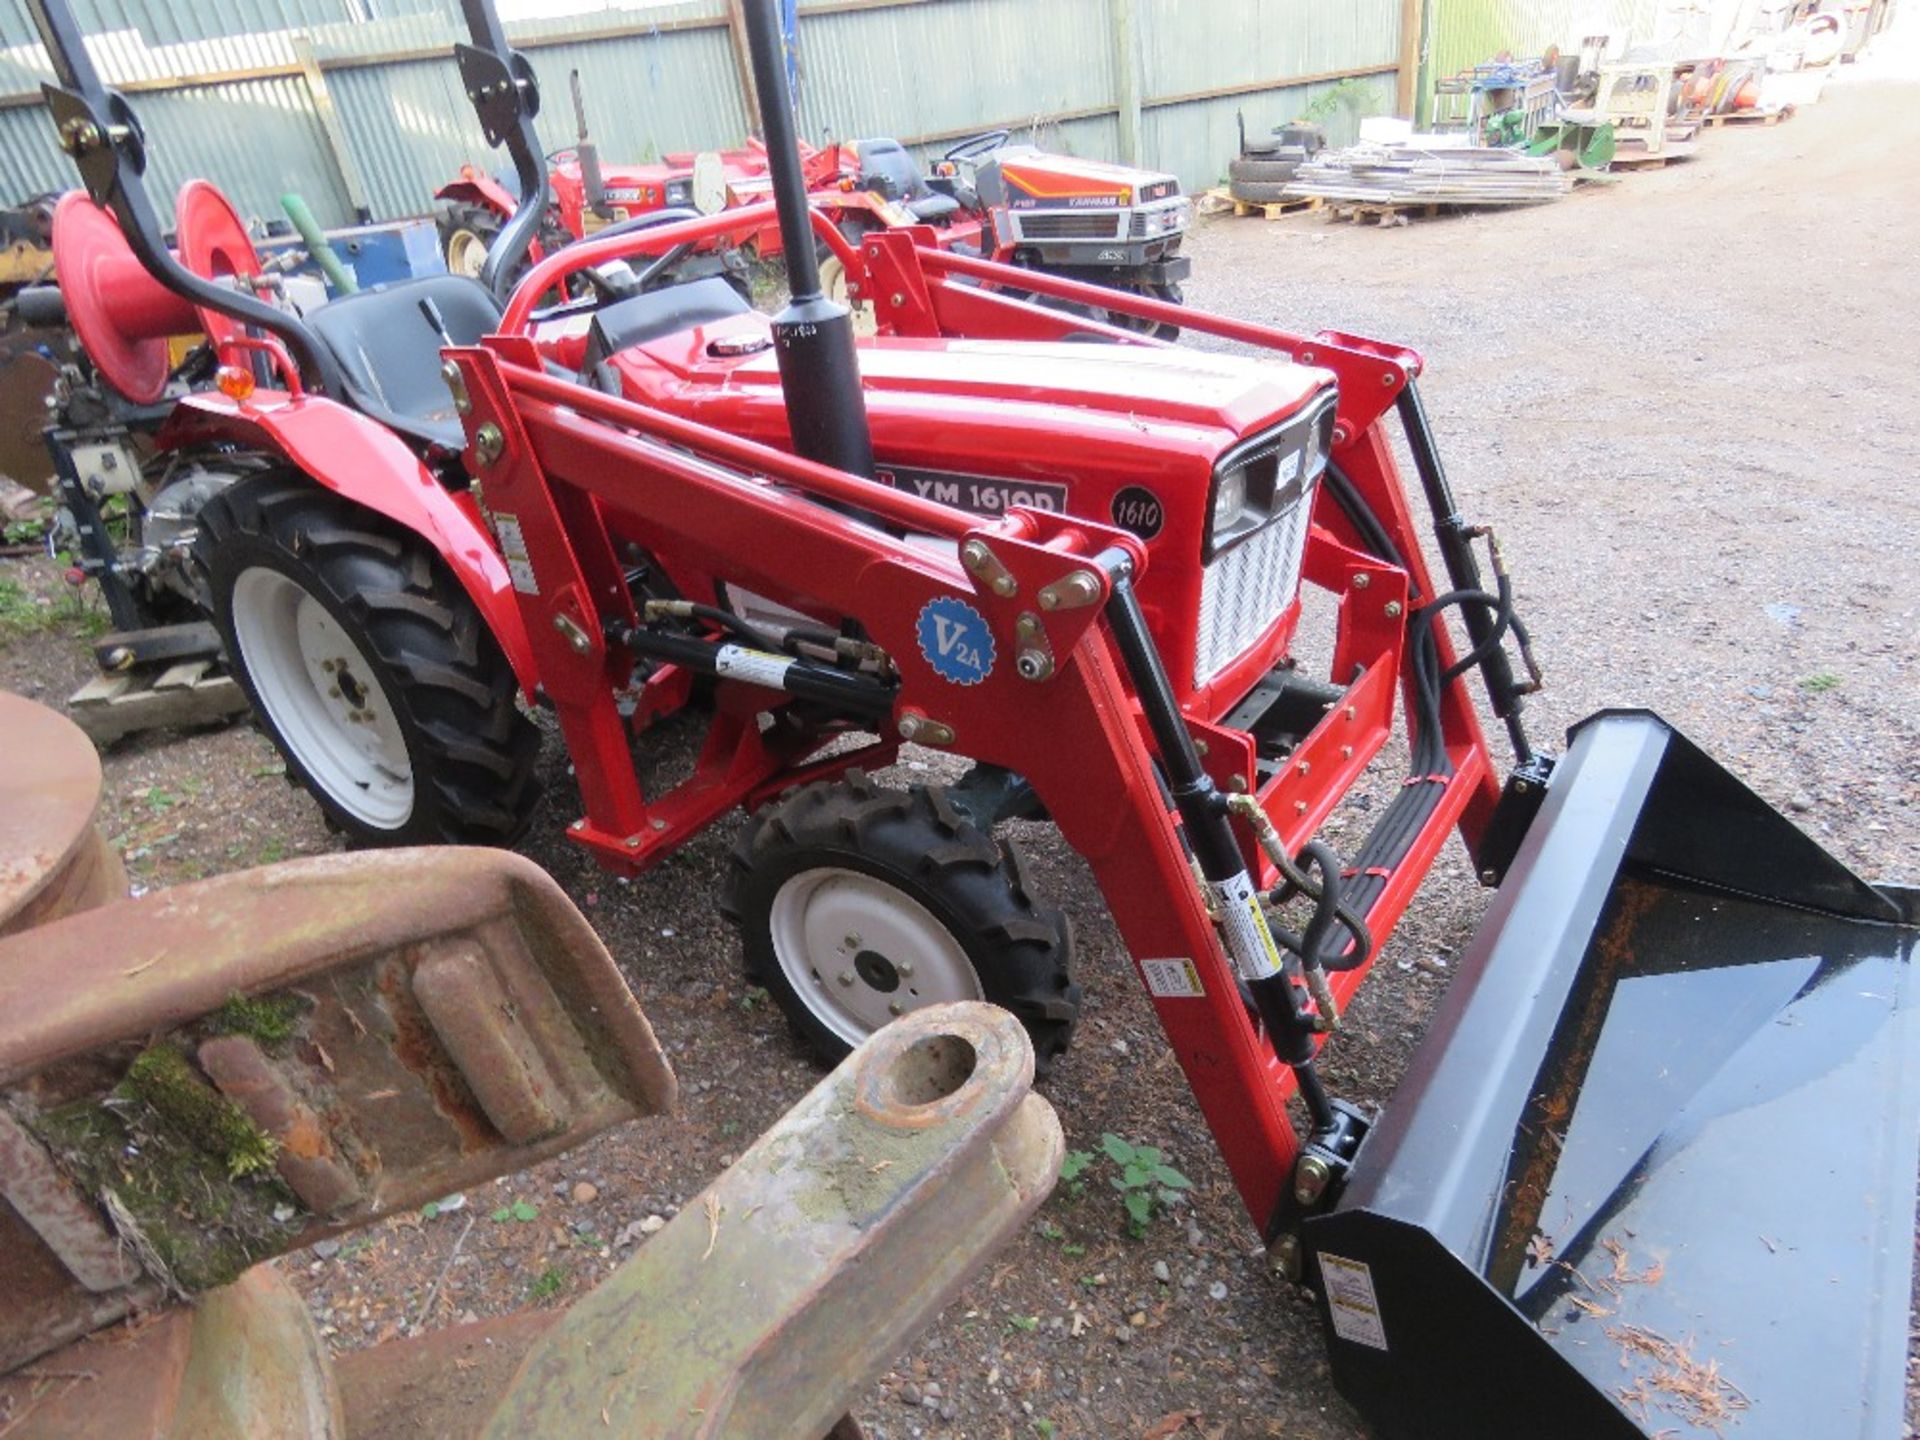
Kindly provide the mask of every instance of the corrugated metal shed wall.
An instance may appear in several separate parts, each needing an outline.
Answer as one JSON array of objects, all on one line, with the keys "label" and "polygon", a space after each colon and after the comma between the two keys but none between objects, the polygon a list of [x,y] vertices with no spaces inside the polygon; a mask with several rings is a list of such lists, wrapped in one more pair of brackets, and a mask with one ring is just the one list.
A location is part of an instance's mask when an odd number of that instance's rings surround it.
[{"label": "corrugated metal shed wall", "polygon": [[[1357,114],[1389,113],[1393,109],[1399,49],[1400,0],[1244,0],[1232,5],[1194,5],[1188,0],[1139,0],[1145,110],[1142,129],[1143,151],[1157,166],[1176,172],[1190,189],[1219,183],[1238,145],[1236,114],[1244,114],[1249,133],[1262,133],[1299,115],[1338,86],[1341,94],[1327,101],[1324,118],[1334,144],[1352,140]],[[1273,78],[1325,75],[1365,68],[1379,73],[1269,89]]]},{"label": "corrugated metal shed wall", "polygon": [[1110,108],[1114,93],[1112,27],[1105,0],[929,0],[912,5],[811,15],[802,7],[799,35],[801,133],[847,139],[884,135],[907,138],[948,135]]},{"label": "corrugated metal shed wall", "polygon": [[1584,36],[1604,34],[1641,40],[1652,39],[1662,7],[1659,0],[1430,0],[1427,42],[1430,79],[1449,76],[1508,51],[1517,59],[1538,56],[1549,46],[1574,49]]},{"label": "corrugated metal shed wall", "polygon": [[[486,150],[449,55],[463,29],[455,0],[75,0],[97,62],[110,82],[132,85],[152,143],[155,198],[164,205],[181,177],[212,175],[248,214],[275,215],[283,191],[300,189],[324,224],[351,218],[349,190],[299,69],[302,39],[323,68],[344,144],[373,214],[384,219],[427,211],[432,190],[468,162],[498,169],[503,158]],[[1066,152],[1113,159],[1119,151],[1114,0],[898,0],[894,3],[801,0],[798,54],[801,133],[817,140],[892,134],[937,152],[953,137],[1001,125]],[[1367,88],[1381,110],[1392,104],[1401,0],[1135,0],[1139,25],[1142,163],[1175,171],[1190,188],[1215,183],[1234,148],[1234,110],[1263,127],[1297,114],[1340,82],[1303,78],[1366,71],[1342,93]],[[609,161],[737,144],[748,128],[723,0],[633,10],[612,1],[574,16],[509,26],[541,78],[544,108],[538,125],[548,149],[572,143],[568,71],[580,69],[593,133]],[[0,201],[74,183],[41,105],[25,103],[48,73],[22,0],[0,0]],[[249,78],[165,89],[172,77],[214,78],[241,72]],[[1336,133],[1352,112],[1334,111]]]}]

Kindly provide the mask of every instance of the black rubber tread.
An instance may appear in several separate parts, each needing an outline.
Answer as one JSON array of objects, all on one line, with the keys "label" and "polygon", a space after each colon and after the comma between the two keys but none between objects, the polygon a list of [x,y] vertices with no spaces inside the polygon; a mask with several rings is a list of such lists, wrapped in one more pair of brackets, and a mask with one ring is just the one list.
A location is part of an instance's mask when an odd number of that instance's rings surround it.
[{"label": "black rubber tread", "polygon": [[1236,181],[1231,186],[1230,193],[1234,199],[1249,203],[1266,204],[1301,198],[1287,194],[1289,182],[1260,183],[1256,182]]},{"label": "black rubber tread", "polygon": [[1237,197],[1242,184],[1284,184],[1292,181],[1301,161],[1297,159],[1274,160],[1251,158],[1230,160],[1228,174],[1231,190]]},{"label": "black rubber tread", "polygon": [[[301,473],[282,469],[236,483],[202,508],[195,551],[213,596],[213,619],[255,715],[286,761],[288,776],[312,793],[332,825],[365,846],[453,843],[510,844],[525,832],[541,790],[537,771],[540,731],[516,706],[517,681],[504,654],[464,589],[421,539],[366,509],[335,496]],[[415,805],[405,824],[379,830],[351,816],[320,788],[282,739],[260,702],[233,632],[231,596],[240,573],[254,565],[268,565],[291,577],[329,610],[363,652],[376,682],[392,702],[414,769]]]},{"label": "black rubber tread", "polygon": [[492,207],[470,202],[450,202],[436,217],[442,260],[448,260],[448,246],[455,232],[462,229],[469,230],[491,245],[503,226],[504,220]]},{"label": "black rubber tread", "polygon": [[1001,843],[960,814],[939,787],[888,788],[855,769],[838,782],[814,782],[761,809],[734,845],[719,904],[722,915],[740,931],[747,973],[779,1003],[796,1035],[826,1064],[836,1064],[851,1048],[817,1019],[788,982],[774,953],[769,926],[773,899],[784,883],[807,870],[823,864],[861,871],[895,884],[932,912],[958,940],[976,969],[985,998],[1020,1018],[1034,1042],[1037,1073],[1044,1075],[1067,1046],[1080,1009],[1081,989],[1071,978],[1072,926],[1063,911],[1035,899],[1015,847]]}]

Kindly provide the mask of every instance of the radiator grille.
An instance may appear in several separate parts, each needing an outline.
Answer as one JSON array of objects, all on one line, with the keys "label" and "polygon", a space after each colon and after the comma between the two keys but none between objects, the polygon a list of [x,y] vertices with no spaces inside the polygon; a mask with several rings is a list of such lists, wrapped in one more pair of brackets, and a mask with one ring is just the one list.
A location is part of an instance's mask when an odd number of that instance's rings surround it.
[{"label": "radiator grille", "polygon": [[1063,213],[1023,214],[1019,216],[1019,228],[1022,238],[1031,240],[1110,239],[1117,238],[1120,217],[1113,212],[1097,213]]},{"label": "radiator grille", "polygon": [[1292,602],[1297,591],[1314,489],[1308,485],[1290,509],[1204,567],[1195,650],[1194,684],[1205,685],[1249,648]]}]

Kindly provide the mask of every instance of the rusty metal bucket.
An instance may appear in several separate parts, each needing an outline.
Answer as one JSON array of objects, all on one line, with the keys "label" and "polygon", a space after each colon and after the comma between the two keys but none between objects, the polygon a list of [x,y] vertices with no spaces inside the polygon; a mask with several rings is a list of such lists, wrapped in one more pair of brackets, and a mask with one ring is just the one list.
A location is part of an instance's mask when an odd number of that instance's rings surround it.
[{"label": "rusty metal bucket", "polygon": [[1864,882],[1653,714],[1605,711],[1578,726],[1550,793],[1401,1089],[1364,1143],[1337,1209],[1304,1226],[1337,1383],[1383,1437],[1670,1437],[1887,1437],[1901,1434],[1920,1128],[1920,891]]}]

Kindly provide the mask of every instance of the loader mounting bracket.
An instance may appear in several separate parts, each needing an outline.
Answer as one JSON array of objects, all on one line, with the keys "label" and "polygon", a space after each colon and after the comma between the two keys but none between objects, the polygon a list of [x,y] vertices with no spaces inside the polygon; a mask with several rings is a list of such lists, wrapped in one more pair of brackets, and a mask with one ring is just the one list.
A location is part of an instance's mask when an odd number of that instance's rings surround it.
[{"label": "loader mounting bracket", "polygon": [[1292,1282],[1303,1280],[1303,1252],[1300,1242],[1300,1226],[1306,1216],[1330,1210],[1339,1198],[1359,1148],[1375,1118],[1349,1102],[1336,1100],[1331,1103],[1332,1123],[1315,1128],[1303,1143],[1295,1162],[1290,1182],[1284,1189],[1266,1232],[1269,1258],[1274,1270]]},{"label": "loader mounting bracket", "polygon": [[1490,888],[1501,884],[1535,818],[1544,803],[1555,764],[1553,755],[1537,752],[1512,770],[1472,856],[1480,883]]}]

